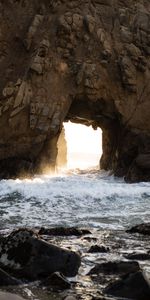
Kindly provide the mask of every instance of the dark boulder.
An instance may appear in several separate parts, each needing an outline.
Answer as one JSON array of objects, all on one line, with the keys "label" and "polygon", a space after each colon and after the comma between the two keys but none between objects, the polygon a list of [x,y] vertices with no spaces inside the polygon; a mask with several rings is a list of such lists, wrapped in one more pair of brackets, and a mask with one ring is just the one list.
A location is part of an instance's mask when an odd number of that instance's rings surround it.
[{"label": "dark boulder", "polygon": [[132,261],[134,262],[122,261],[115,261],[113,262],[108,262],[96,265],[93,269],[90,270],[89,275],[97,274],[101,273],[108,274],[126,274],[136,272],[140,270],[140,268],[138,262]]},{"label": "dark boulder", "polygon": [[71,288],[71,284],[63,275],[58,272],[56,272],[52,274],[42,282],[42,285],[47,287],[48,289],[52,289],[54,291],[58,291],[65,290]]},{"label": "dark boulder", "polygon": [[12,286],[21,284],[21,281],[20,281],[15,278],[11,276],[6,272],[4,270],[0,269],[0,286]]},{"label": "dark boulder", "polygon": [[137,233],[145,235],[150,235],[150,223],[142,223],[144,224],[140,224],[133,227],[127,230],[127,233]]},{"label": "dark boulder", "polygon": [[35,280],[40,279],[49,275],[55,272],[61,272],[63,275],[71,277],[76,275],[80,266],[81,261],[80,257],[77,253],[60,248],[49,243],[39,238],[39,236],[32,231],[25,229],[20,229],[12,233],[1,243],[0,262],[5,266],[9,268],[13,271],[15,275],[25,278],[29,280]]},{"label": "dark boulder", "polygon": [[118,280],[110,285],[105,289],[105,293],[118,297],[140,300],[149,300],[150,298],[150,283],[147,277],[140,271],[135,273],[129,274],[120,280]]},{"label": "dark boulder", "polygon": [[68,228],[64,227],[48,228],[44,228],[42,227],[39,231],[39,235],[43,235],[56,236],[81,236],[87,234],[91,234],[91,232],[89,230],[85,229],[81,229],[73,227]]},{"label": "dark boulder", "polygon": [[109,252],[109,248],[104,246],[94,245],[92,245],[89,250],[88,253],[108,253]]},{"label": "dark boulder", "polygon": [[133,260],[142,260],[140,261],[145,260],[150,260],[150,253],[133,253],[131,254],[125,255],[125,258]]}]

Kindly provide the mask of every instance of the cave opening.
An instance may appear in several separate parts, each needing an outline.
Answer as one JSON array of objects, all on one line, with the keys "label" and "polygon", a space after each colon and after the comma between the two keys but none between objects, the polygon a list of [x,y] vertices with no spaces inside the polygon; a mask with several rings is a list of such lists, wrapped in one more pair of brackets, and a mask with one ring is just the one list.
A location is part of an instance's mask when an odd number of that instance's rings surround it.
[{"label": "cave opening", "polygon": [[113,106],[108,107],[102,99],[96,100],[91,103],[85,98],[75,98],[71,103],[67,111],[65,109],[62,120],[62,124],[58,123],[58,118],[54,119],[54,127],[58,130],[55,132],[52,131],[53,136],[46,140],[44,146],[44,150],[41,154],[41,160],[39,160],[41,164],[39,169],[45,172],[47,168],[53,173],[61,171],[62,169],[78,169],[97,168],[108,171],[112,169],[116,175],[119,169],[119,175],[123,176],[122,167],[120,164],[118,168],[117,162],[119,161],[118,150],[120,145],[118,143],[121,132],[121,128],[119,124],[119,119]]},{"label": "cave opening", "polygon": [[80,169],[95,168],[95,167],[99,168],[99,163],[102,153],[102,132],[100,128],[96,129],[93,129],[92,126],[88,126],[81,124],[74,123],[70,121],[63,124],[63,129],[58,142],[58,166],[66,167],[69,169],[76,169],[76,168]]}]

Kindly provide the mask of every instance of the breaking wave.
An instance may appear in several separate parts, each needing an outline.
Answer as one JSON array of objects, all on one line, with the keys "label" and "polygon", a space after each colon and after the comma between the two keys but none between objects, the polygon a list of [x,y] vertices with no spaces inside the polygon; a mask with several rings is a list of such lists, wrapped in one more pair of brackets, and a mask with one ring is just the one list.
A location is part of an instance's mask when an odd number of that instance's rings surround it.
[{"label": "breaking wave", "polygon": [[127,184],[121,179],[116,179],[105,172],[89,169],[84,171],[76,170],[65,171],[60,174],[53,176],[48,175],[36,176],[32,179],[16,180],[4,180],[0,181],[0,207],[1,229],[13,229],[22,226],[32,227],[49,226],[71,226],[88,227],[110,229],[122,229],[131,225],[150,220],[150,183],[131,184]]}]

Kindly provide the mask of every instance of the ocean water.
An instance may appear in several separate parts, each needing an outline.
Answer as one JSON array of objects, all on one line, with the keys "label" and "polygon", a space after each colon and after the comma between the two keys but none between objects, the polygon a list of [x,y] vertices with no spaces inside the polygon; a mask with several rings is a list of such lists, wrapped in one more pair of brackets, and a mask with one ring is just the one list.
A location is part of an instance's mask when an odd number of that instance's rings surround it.
[{"label": "ocean water", "polygon": [[12,229],[24,226],[31,227],[39,227],[44,226],[48,227],[55,226],[73,226],[112,229],[123,229],[135,224],[148,221],[150,220],[150,183],[127,184],[121,179],[116,179],[108,173],[93,169],[81,170],[77,169],[75,170],[67,170],[53,176],[49,175],[36,176],[32,179],[16,180],[4,180],[0,181],[0,226],[1,230],[6,229]]}]

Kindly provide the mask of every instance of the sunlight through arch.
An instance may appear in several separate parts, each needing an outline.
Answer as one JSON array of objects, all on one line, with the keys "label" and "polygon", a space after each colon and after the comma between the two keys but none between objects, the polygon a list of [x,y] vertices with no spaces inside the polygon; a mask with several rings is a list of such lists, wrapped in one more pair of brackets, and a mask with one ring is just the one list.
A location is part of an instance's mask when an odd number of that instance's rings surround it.
[{"label": "sunlight through arch", "polygon": [[66,140],[67,141],[68,163],[68,168],[79,168],[84,169],[86,168],[99,166],[99,161],[102,154],[102,132],[100,128],[96,130],[93,129],[92,126],[87,126],[70,122],[66,122],[68,123],[64,123]]}]

